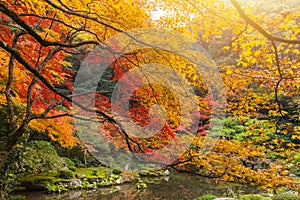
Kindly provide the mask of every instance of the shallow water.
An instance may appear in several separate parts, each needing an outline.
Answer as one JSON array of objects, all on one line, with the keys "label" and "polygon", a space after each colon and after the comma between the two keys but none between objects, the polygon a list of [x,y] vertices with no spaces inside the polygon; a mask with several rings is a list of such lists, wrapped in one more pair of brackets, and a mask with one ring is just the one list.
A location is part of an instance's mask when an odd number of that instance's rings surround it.
[{"label": "shallow water", "polygon": [[68,199],[91,200],[99,199],[108,200],[129,200],[134,199],[149,200],[172,199],[176,200],[191,199],[198,197],[204,194],[214,194],[218,196],[222,196],[226,195],[226,190],[229,188],[235,191],[239,191],[243,193],[255,193],[254,189],[239,185],[233,184],[215,184],[212,179],[207,179],[185,173],[180,173],[176,174],[172,174],[168,177],[164,177],[148,179],[148,177],[145,181],[148,187],[144,189],[137,190],[135,184],[128,184],[110,187],[105,187],[92,190],[79,190],[66,192],[62,194],[52,194],[50,195],[40,191],[38,192],[26,192],[21,195],[25,195],[27,200],[53,200]]}]

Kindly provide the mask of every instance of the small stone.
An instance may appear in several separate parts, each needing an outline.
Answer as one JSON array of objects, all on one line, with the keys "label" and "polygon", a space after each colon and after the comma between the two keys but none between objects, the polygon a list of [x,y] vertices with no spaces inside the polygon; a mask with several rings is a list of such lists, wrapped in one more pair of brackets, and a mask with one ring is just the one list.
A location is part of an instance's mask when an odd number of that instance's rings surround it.
[{"label": "small stone", "polygon": [[116,180],[116,184],[120,184],[123,183],[123,179],[121,178],[120,178]]},{"label": "small stone", "polygon": [[82,192],[80,191],[71,191],[69,194],[69,198],[72,199],[78,199],[82,194]]},{"label": "small stone", "polygon": [[104,178],[96,178],[96,182],[101,182],[103,179]]},{"label": "small stone", "polygon": [[73,187],[80,186],[82,182],[80,181],[82,180],[76,179],[74,180],[72,180],[69,184],[70,187]]},{"label": "small stone", "polygon": [[97,185],[93,184],[92,184],[87,187],[90,189],[97,189]]},{"label": "small stone", "polygon": [[90,184],[94,184],[93,183],[97,182],[95,178],[87,178],[87,180]]},{"label": "small stone", "polygon": [[78,174],[76,174],[76,178],[83,179],[87,176],[86,175]]},{"label": "small stone", "polygon": [[163,174],[165,176],[169,176],[170,173],[168,169],[166,169]]}]

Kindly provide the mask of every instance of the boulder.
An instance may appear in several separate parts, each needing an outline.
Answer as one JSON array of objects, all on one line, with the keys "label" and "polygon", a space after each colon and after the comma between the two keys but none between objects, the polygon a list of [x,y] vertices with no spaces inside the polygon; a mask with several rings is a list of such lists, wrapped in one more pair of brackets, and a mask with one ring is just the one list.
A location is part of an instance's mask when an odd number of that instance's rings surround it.
[{"label": "boulder", "polygon": [[77,179],[73,180],[69,183],[69,185],[71,188],[78,187],[82,184],[81,180]]}]

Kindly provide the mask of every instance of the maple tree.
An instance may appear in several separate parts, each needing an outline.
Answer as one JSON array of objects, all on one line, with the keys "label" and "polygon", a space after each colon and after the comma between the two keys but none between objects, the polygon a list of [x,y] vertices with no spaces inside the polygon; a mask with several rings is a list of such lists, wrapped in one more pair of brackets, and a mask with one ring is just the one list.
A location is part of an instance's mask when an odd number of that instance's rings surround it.
[{"label": "maple tree", "polygon": [[[74,130],[70,104],[71,80],[72,74],[71,63],[67,61],[69,56],[87,53],[95,45],[99,44],[112,34],[121,31],[142,25],[146,16],[136,5],[129,2],[109,1],[101,3],[97,2],[61,1],[56,2],[48,1],[11,1],[1,2],[1,58],[3,58],[1,62],[1,105],[8,114],[9,125],[6,137],[7,139],[4,149],[6,153],[1,161],[1,166],[9,152],[22,136],[29,126],[39,131],[47,131],[52,139],[57,140],[65,147],[71,146],[79,142],[73,135]],[[124,9],[128,15],[119,15]],[[77,12],[81,9],[84,14]],[[131,18],[130,22],[125,21]]]},{"label": "maple tree", "polygon": [[[1,17],[0,28],[1,32],[0,51],[1,58],[0,71],[0,98],[1,108],[7,112],[9,128],[2,164],[9,152],[23,135],[28,127],[41,131],[47,131],[53,140],[57,140],[66,147],[79,143],[74,134],[73,118],[76,111],[71,106],[70,102],[87,112],[96,112],[96,119],[87,119],[100,121],[107,137],[115,146],[133,153],[142,152],[149,155],[174,140],[178,139],[179,130],[187,134],[192,127],[197,127],[197,135],[183,156],[170,165],[178,170],[187,170],[190,165],[196,174],[231,181],[254,184],[266,189],[284,187],[293,188],[297,187],[289,176],[287,155],[292,154],[299,155],[300,126],[299,109],[300,72],[299,67],[299,23],[300,11],[284,12],[272,17],[264,15],[254,15],[250,7],[243,8],[234,0],[227,4],[220,0],[214,1],[164,1],[158,2],[119,0],[110,1],[76,0],[66,1],[62,0],[52,1],[26,0],[16,1],[8,0],[0,4]],[[216,59],[226,88],[227,112],[230,117],[238,116],[238,119],[227,119],[241,124],[228,126],[230,130],[219,131],[209,130],[215,119],[211,113],[215,98],[211,100],[208,88],[211,83],[203,80],[189,60],[182,56],[159,49],[145,48],[120,56],[123,49],[118,48],[118,43],[107,45],[103,42],[117,33],[122,33],[134,40],[126,31],[141,27],[169,28],[194,38]],[[188,111],[201,120],[193,121],[183,120],[181,115],[183,111],[174,91],[162,85],[149,82],[138,89],[134,89],[143,80],[141,72],[133,79],[124,76],[127,72],[132,71],[149,62],[169,66],[185,78],[196,92],[191,98],[198,104],[197,109]],[[108,67],[99,83],[98,89],[95,93],[71,98],[72,84],[77,70],[72,68],[75,62],[70,59],[77,59],[80,63],[97,44],[103,50],[111,51],[116,58]],[[113,89],[116,84],[122,89],[119,94],[134,91],[130,99],[117,98],[113,105],[118,110],[118,114],[127,114],[138,126],[145,127],[151,123],[151,106],[158,104],[165,110],[166,121],[155,136],[147,138],[130,137],[112,114],[111,105]],[[207,155],[201,150],[205,136],[220,138],[214,149]],[[266,156],[274,152],[286,159],[286,163],[278,162],[269,163]],[[153,22],[148,13],[156,9],[163,11],[165,15]],[[95,108],[87,110],[81,103],[87,100],[95,100]],[[166,72],[162,68],[156,71],[162,78]],[[96,63],[104,60],[101,56],[91,59]],[[262,119],[252,123],[245,117]],[[129,99],[129,111],[122,103]],[[160,156],[161,160],[173,159],[165,155]],[[256,166],[258,162],[265,163],[265,166]],[[156,119],[155,125],[160,125],[160,119]],[[239,133],[234,138],[230,133]],[[90,149],[97,151],[98,146]],[[159,156],[150,159],[157,160]],[[191,106],[186,102],[186,107]]]},{"label": "maple tree", "polygon": [[[300,107],[297,98],[299,98],[299,62],[297,58],[299,43],[299,11],[290,12],[286,10],[271,17],[262,14],[254,15],[250,7],[242,9],[236,0],[231,0],[232,5],[219,1],[199,1],[175,2],[176,6],[170,7],[167,1],[163,1],[158,5],[146,4],[149,10],[157,9],[165,13],[155,22],[157,27],[171,27],[184,33],[191,34],[198,38],[199,42],[211,53],[213,57],[217,55],[218,64],[223,72],[222,76],[227,90],[228,116],[248,116],[268,120],[270,129],[259,127],[251,127],[240,137],[249,136],[247,143],[239,142],[233,145],[231,136],[228,141],[221,139],[220,142],[208,156],[201,156],[201,138],[195,140],[193,147],[178,163],[182,170],[190,164],[196,166],[192,171],[204,171],[204,176],[208,169],[211,176],[222,177],[227,180],[252,182],[247,177],[254,179],[257,185],[261,185],[264,189],[268,188],[287,187],[295,187],[293,180],[287,176],[289,172],[284,171],[286,178],[269,180],[275,169],[271,166],[265,171],[252,169],[247,166],[238,167],[245,164],[243,160],[252,160],[251,156],[245,151],[255,154],[254,149],[258,148],[257,157],[266,157],[265,152],[269,148],[282,158],[287,158],[291,154],[299,154],[299,122],[298,115],[294,116],[295,110],[290,111],[288,106],[284,105],[283,99],[288,98],[296,109]],[[284,170],[282,162],[276,168]],[[240,152],[239,156],[235,157],[234,152]],[[233,150],[232,154],[224,152]],[[235,178],[233,171],[237,173]],[[267,173],[265,177],[262,173]]]}]

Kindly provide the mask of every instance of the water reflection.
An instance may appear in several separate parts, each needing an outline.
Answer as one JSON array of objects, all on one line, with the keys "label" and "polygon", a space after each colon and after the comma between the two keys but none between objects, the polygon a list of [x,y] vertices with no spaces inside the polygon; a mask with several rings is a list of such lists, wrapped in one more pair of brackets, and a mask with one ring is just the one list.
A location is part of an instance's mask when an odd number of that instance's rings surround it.
[{"label": "water reflection", "polygon": [[105,200],[134,200],[138,199],[145,200],[153,200],[172,199],[177,200],[192,199],[208,193],[217,195],[218,196],[222,196],[226,195],[226,190],[229,188],[235,191],[238,191],[242,193],[256,193],[255,189],[233,184],[227,185],[217,184],[211,179],[207,179],[199,177],[184,173],[178,174],[171,174],[170,177],[148,178],[146,180],[148,187],[145,189],[137,190],[135,184],[128,184],[110,187],[99,188],[95,190],[85,190],[71,191],[61,194],[47,195],[40,192],[29,192],[25,194],[27,200],[58,200],[63,199],[94,200],[98,199]]}]

